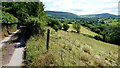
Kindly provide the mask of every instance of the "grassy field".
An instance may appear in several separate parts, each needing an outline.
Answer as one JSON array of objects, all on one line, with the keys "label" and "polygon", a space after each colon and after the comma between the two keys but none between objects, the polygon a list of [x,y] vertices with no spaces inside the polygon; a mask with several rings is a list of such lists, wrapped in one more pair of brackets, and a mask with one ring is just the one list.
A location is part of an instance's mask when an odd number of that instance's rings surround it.
[{"label": "grassy field", "polygon": [[49,28],[51,30],[50,37],[49,52],[47,52],[46,47],[46,32],[43,38],[43,36],[39,37],[31,37],[31,39],[29,39],[26,45],[26,52],[25,61],[25,65],[30,66],[114,66],[118,65],[118,46],[116,45],[111,44],[102,42],[82,35],[83,34],[80,34],[68,31],[66,32],[62,30],[60,30],[57,32],[56,33],[53,29]]},{"label": "grassy field", "polygon": [[[105,19],[104,22],[109,25],[117,25],[119,23],[118,20],[120,18],[115,18],[117,19]],[[101,20],[103,19],[98,19]]]},{"label": "grassy field", "polygon": [[[93,37],[99,34],[96,34],[98,33],[93,32],[90,30],[89,29],[89,28],[82,26],[81,27],[80,32],[81,34],[85,34]],[[74,31],[72,24],[69,24],[70,28],[69,27],[68,31]]]},{"label": "grassy field", "polygon": [[114,22],[110,23],[106,23],[108,24],[111,25],[116,25],[120,22]]}]

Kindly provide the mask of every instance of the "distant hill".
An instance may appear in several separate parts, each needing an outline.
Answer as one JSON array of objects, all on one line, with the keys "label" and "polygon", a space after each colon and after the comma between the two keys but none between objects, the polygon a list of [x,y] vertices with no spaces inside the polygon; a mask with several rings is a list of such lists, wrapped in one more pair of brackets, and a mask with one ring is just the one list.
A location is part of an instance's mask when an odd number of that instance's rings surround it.
[{"label": "distant hill", "polygon": [[79,18],[79,16],[75,14],[68,12],[55,11],[46,11],[47,13],[46,12],[47,16],[55,18]]},{"label": "distant hill", "polygon": [[69,12],[55,11],[46,11],[47,16],[54,18],[95,18],[93,17],[98,18],[112,17],[117,17],[117,15],[112,14],[108,13],[96,14],[84,15],[80,15],[80,16]]},{"label": "distant hill", "polygon": [[103,13],[101,14],[97,14],[85,15],[80,15],[80,17],[85,17],[94,18],[94,17],[98,18],[111,17],[117,17],[117,15],[115,15],[107,13]]},{"label": "distant hill", "polygon": [[117,16],[120,17],[120,15]]}]

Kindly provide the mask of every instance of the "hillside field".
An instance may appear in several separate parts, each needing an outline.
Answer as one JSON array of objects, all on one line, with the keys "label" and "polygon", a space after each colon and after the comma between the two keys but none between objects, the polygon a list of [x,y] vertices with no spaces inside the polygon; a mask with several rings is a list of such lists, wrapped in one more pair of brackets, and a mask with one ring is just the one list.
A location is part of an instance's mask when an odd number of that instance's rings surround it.
[{"label": "hillside field", "polygon": [[[76,33],[69,31],[65,32],[67,31],[60,30],[57,32],[56,33],[53,29],[49,27],[50,31],[50,39],[49,48],[49,52],[46,51],[46,32],[43,38],[42,36],[35,38],[36,37],[31,37],[33,38],[29,39],[26,45],[26,52],[25,61],[25,65],[32,66],[64,66],[117,66],[118,64],[118,46],[116,45],[111,44],[99,41],[85,36],[81,34]],[[48,30],[48,27],[47,28]]]},{"label": "hillside field", "polygon": [[[93,32],[88,28],[83,26],[81,26],[80,31],[81,34],[85,34],[89,36],[94,37],[95,35],[99,35],[97,33]],[[70,28],[69,27],[68,31],[74,31],[72,24],[69,24]]]}]

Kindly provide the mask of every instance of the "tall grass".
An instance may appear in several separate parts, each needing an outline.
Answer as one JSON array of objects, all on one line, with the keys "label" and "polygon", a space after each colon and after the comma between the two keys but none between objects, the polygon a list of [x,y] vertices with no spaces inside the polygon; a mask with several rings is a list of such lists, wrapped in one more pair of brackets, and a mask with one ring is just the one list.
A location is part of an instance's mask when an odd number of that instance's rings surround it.
[{"label": "tall grass", "polygon": [[50,35],[49,52],[47,52],[46,47],[46,34],[45,32],[45,36],[42,36],[37,39],[35,37],[31,37],[31,39],[29,39],[27,43],[26,48],[25,64],[28,66],[114,66],[118,65],[117,58],[118,60],[118,46],[107,43],[106,43],[99,41],[93,39],[82,35],[82,34],[73,33],[69,32],[66,32],[62,30],[60,30],[57,32],[50,28],[51,32]]}]

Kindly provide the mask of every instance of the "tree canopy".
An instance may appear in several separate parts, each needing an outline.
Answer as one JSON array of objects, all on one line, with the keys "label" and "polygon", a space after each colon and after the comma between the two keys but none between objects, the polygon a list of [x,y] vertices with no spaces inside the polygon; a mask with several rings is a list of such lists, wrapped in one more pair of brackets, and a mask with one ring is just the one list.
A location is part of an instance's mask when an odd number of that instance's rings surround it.
[{"label": "tree canopy", "polygon": [[29,32],[33,34],[40,34],[43,28],[43,21],[45,24],[46,18],[46,12],[44,10],[44,6],[42,2],[2,2],[2,10],[3,14],[2,12],[3,23],[11,23],[9,22],[13,23],[16,22],[14,23],[18,22],[20,25],[23,25],[27,27],[30,31]]}]

